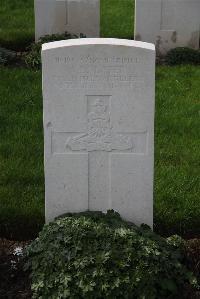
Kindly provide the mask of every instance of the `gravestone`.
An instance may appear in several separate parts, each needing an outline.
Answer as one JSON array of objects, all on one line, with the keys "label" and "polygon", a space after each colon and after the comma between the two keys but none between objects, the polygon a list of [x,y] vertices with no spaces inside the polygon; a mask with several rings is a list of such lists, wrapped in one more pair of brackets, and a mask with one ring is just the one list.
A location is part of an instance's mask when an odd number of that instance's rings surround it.
[{"label": "gravestone", "polygon": [[196,49],[199,49],[200,27],[200,0],[136,0],[135,19],[135,40],[139,40],[156,44],[157,55],[164,55],[171,49],[178,47],[188,47]]},{"label": "gravestone", "polygon": [[77,39],[44,44],[42,50],[44,118],[45,160],[45,185],[46,207],[46,221],[49,222],[59,215],[68,212],[77,212],[89,210],[96,211],[105,211],[113,209],[119,212],[123,218],[138,224],[146,223],[152,226],[153,220],[153,196],[154,124],[155,47],[151,44],[127,40],[107,39]]},{"label": "gravestone", "polygon": [[35,0],[35,37],[36,41],[41,37],[48,34],[48,35],[67,32],[72,33],[78,35],[83,34],[89,37],[99,37],[100,33],[100,0]]}]

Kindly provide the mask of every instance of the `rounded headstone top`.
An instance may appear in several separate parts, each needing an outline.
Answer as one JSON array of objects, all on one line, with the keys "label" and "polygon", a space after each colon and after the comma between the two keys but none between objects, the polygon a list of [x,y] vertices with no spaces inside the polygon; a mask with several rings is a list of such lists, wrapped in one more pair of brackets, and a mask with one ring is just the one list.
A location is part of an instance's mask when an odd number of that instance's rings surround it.
[{"label": "rounded headstone top", "polygon": [[88,45],[112,45],[130,47],[140,48],[155,51],[155,45],[151,43],[148,43],[139,41],[123,39],[107,38],[82,38],[80,39],[74,39],[57,41],[43,44],[42,47],[42,51],[50,50],[53,49],[58,48],[75,46]]}]

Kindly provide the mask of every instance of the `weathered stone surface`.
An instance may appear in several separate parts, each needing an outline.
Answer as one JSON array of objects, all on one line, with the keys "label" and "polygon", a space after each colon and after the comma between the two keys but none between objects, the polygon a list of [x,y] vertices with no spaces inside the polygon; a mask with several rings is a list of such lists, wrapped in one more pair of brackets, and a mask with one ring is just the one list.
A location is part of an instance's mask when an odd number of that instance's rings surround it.
[{"label": "weathered stone surface", "polygon": [[178,47],[190,47],[195,49],[199,49],[200,27],[200,0],[136,0],[135,19],[135,39],[138,40],[154,43],[156,46],[157,54],[164,55],[171,49]]},{"label": "weathered stone surface", "polygon": [[67,32],[79,35],[82,34],[86,35],[88,37],[99,37],[100,33],[100,0],[35,0],[35,37],[36,41],[42,36],[49,34],[63,33],[67,31]]},{"label": "weathered stone surface", "polygon": [[46,221],[52,221],[54,217],[67,212],[76,212],[88,210],[96,210],[105,211],[113,209],[119,212],[122,217],[137,224],[146,223],[152,226],[153,220],[153,179],[154,145],[154,121],[155,49],[154,45],[135,41],[111,39],[80,39],[44,44],[42,52],[43,75],[45,165],[46,213]]}]

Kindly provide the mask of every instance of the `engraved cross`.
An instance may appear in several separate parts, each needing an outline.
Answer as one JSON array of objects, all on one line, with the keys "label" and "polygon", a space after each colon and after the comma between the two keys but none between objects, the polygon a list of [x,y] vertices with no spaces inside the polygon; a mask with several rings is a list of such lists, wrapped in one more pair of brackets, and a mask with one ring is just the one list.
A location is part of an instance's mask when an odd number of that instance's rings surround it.
[{"label": "engraved cross", "polygon": [[140,154],[146,154],[147,144],[147,131],[128,133],[118,133],[113,130],[110,111],[111,110],[110,103],[110,96],[92,96],[92,100],[88,100],[87,107],[88,105],[87,122],[87,131],[82,133],[76,133],[52,132],[51,138],[52,150],[53,154],[63,153],[68,154],[73,153],[82,154],[86,154],[88,158],[88,210],[92,210],[98,206],[98,201],[101,208],[104,201],[105,210],[112,209],[111,189],[112,171],[111,173],[112,156],[115,154],[125,153]]}]

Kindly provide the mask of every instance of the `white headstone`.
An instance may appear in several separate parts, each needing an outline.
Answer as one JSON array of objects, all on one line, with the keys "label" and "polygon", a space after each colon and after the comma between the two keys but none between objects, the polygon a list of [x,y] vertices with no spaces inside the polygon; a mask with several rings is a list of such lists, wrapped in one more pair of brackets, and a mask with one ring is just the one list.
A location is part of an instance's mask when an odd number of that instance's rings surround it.
[{"label": "white headstone", "polygon": [[200,0],[136,0],[135,19],[135,39],[138,40],[154,43],[156,46],[157,54],[162,55],[166,54],[171,49],[178,47],[188,47],[196,49],[199,49],[200,27]]},{"label": "white headstone", "polygon": [[57,216],[67,212],[77,212],[89,210],[96,211],[105,211],[113,209],[119,212],[123,218],[138,224],[146,223],[152,226],[153,220],[153,174],[154,152],[154,123],[155,47],[151,44],[127,40],[107,39],[80,39],[44,44],[42,51],[43,81],[45,155],[46,222],[51,221]]},{"label": "white headstone", "polygon": [[41,37],[48,34],[48,35],[67,32],[72,33],[78,35],[83,34],[89,37],[99,37],[100,33],[100,0],[35,0],[35,37],[36,41]]}]

